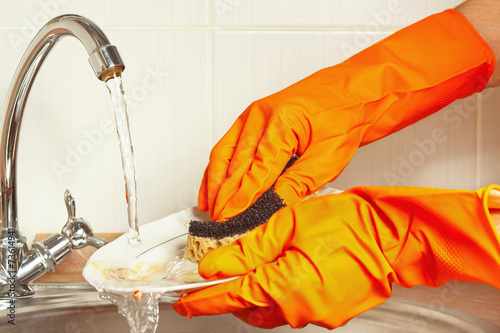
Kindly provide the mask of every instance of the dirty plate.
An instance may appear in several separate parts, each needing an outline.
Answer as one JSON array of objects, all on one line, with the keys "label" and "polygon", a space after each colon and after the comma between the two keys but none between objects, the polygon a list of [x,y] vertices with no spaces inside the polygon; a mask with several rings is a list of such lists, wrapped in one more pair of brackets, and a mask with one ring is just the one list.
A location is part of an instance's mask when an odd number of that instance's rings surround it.
[{"label": "dirty plate", "polygon": [[[140,227],[141,242],[137,244],[129,244],[126,234],[96,251],[89,259],[83,271],[84,278],[99,291],[121,293],[139,290],[143,292],[154,292],[170,296],[174,295],[183,294],[234,279],[235,278],[213,281],[206,281],[197,274],[197,265],[186,260],[182,260],[182,250],[185,249],[188,232],[188,225],[190,220],[208,221],[210,216],[194,207],[179,212],[147,224]],[[322,188],[317,195],[322,195],[341,192],[332,188]]]},{"label": "dirty plate", "polygon": [[190,208],[144,225],[140,229],[142,243],[134,244],[129,244],[126,234],[96,251],[89,259],[83,271],[84,278],[99,291],[116,292],[132,292],[139,290],[146,292],[156,292],[162,294],[182,294],[226,281],[231,279],[212,281],[203,280],[196,272],[196,264],[190,263],[185,263],[186,271],[181,274],[170,274],[168,266],[177,261],[178,253],[185,248],[188,231],[188,224],[190,220],[208,220],[208,214],[201,212],[196,208]]}]

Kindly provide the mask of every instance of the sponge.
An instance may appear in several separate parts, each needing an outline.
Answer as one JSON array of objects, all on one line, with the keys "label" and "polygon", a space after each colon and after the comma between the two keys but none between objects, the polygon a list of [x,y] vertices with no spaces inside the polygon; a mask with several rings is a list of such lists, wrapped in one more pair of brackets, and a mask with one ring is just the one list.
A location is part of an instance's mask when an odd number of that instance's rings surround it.
[{"label": "sponge", "polygon": [[[272,215],[286,205],[283,200],[275,191],[273,186],[267,190],[251,206],[241,213],[223,222],[209,221],[191,221],[189,227],[189,232],[187,242],[187,248],[184,257],[194,262],[198,262],[208,250],[213,249],[230,244],[255,228],[267,222]],[[295,154],[287,164],[283,171],[290,167],[298,158]]]}]

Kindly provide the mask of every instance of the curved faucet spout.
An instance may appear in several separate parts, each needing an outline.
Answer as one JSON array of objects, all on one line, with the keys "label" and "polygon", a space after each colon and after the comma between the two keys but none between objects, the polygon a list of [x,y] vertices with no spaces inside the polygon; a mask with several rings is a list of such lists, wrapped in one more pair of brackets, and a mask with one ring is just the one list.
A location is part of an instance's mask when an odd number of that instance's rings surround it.
[{"label": "curved faucet spout", "polygon": [[[73,36],[80,40],[86,49],[89,56],[89,62],[98,79],[105,81],[115,75],[119,76],[125,67],[115,46],[111,45],[104,33],[95,23],[81,16],[75,15],[63,15],[53,19],[43,26],[31,42],[24,54],[16,71],[8,92],[3,121],[1,128],[0,155],[0,216],[1,220],[0,239],[0,296],[6,292],[1,280],[5,280],[5,271],[10,276],[20,268],[27,250],[26,241],[18,228],[16,190],[16,153],[22,118],[28,95],[36,75],[48,53],[61,37],[68,36]],[[29,290],[22,291],[18,294],[30,294]]]},{"label": "curved faucet spout", "polygon": [[125,67],[115,46],[111,45],[104,33],[95,23],[83,17],[76,15],[64,15],[55,18],[48,22],[38,33],[31,42],[23,56],[14,76],[8,94],[2,129],[2,136],[0,146],[0,153],[2,160],[0,167],[1,195],[0,215],[2,223],[2,228],[17,228],[17,218],[15,165],[17,142],[24,109],[28,95],[36,75],[46,56],[59,39],[64,36],[73,36],[80,40],[85,47],[89,56],[90,65],[99,79],[105,81],[115,74],[119,75]]}]

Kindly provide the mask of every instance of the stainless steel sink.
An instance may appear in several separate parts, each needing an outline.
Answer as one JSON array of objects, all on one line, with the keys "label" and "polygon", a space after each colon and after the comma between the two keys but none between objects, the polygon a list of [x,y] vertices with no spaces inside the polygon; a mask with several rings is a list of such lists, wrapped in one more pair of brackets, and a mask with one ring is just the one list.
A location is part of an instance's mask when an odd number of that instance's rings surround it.
[{"label": "stainless steel sink", "polygon": [[[117,313],[117,308],[108,301],[100,299],[97,292],[89,285],[35,285],[36,297],[16,300],[15,307],[15,325],[8,324],[9,300],[0,300],[0,332],[69,332],[73,333],[114,332],[130,332],[126,319]],[[487,321],[465,313],[445,308],[434,309],[427,304],[391,299],[382,305],[355,318],[344,327],[334,330],[341,333],[354,332],[358,333],[371,332],[443,332],[486,333],[500,332],[500,328]],[[160,318],[157,332],[172,332],[241,333],[266,332],[270,330],[262,330],[249,326],[230,315],[207,317],[188,319],[177,315],[169,303],[172,299],[160,299]],[[276,328],[271,332],[327,332],[325,329],[310,325],[304,329],[296,330],[289,327]]]}]

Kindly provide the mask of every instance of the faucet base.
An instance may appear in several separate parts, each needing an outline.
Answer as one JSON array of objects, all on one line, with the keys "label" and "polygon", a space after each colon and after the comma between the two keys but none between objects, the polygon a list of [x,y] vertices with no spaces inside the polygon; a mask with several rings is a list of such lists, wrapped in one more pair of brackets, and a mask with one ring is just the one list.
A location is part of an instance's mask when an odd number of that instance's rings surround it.
[{"label": "faucet base", "polygon": [[0,299],[10,299],[27,298],[31,297],[35,295],[35,291],[31,286],[24,284],[14,284],[8,283],[8,284],[0,286]]},{"label": "faucet base", "polygon": [[0,299],[10,299],[20,297],[29,297],[35,294],[33,289],[27,285],[19,283],[17,276],[18,271],[24,258],[24,255],[27,251],[26,239],[17,228],[0,228],[0,236],[2,240],[0,244]]}]

